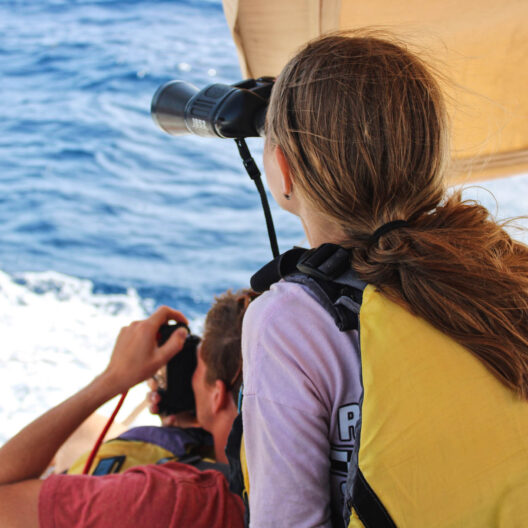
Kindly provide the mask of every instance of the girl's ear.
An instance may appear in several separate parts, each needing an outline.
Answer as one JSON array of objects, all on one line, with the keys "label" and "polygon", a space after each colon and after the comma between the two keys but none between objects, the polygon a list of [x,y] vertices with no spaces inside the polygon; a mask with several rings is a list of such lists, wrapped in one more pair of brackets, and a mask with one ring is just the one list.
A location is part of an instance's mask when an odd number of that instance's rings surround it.
[{"label": "girl's ear", "polygon": [[290,167],[287,160],[281,147],[277,145],[275,148],[275,154],[276,160],[280,170],[282,177],[282,190],[283,194],[287,195],[291,195],[293,184]]}]

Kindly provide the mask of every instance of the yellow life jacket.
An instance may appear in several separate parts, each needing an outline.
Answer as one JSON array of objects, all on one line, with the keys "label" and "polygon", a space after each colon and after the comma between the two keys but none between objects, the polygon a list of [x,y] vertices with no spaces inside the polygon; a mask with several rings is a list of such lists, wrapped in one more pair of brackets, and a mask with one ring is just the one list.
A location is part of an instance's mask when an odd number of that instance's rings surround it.
[{"label": "yellow life jacket", "polygon": [[[413,527],[528,527],[528,404],[500,382],[478,359],[453,340],[368,286],[364,292],[360,315],[360,339],[363,391],[363,398],[359,439],[358,466],[361,477],[381,502],[396,526]],[[358,511],[353,510],[349,527],[390,525],[358,519]],[[365,515],[379,515],[374,508],[369,506]]]},{"label": "yellow life jacket", "polygon": [[[133,467],[150,464],[160,464],[171,461],[178,461],[194,465],[204,469],[219,469],[214,461],[214,449],[211,435],[201,429],[191,428],[143,426],[130,429],[116,438],[103,443],[95,457],[90,470],[90,475],[104,475],[112,473],[121,473]],[[81,474],[90,453],[85,453],[78,458],[67,471],[68,474]]]},{"label": "yellow life jacket", "polygon": [[[420,528],[445,527],[528,527],[528,402],[522,400],[496,379],[474,355],[429,324],[388,299],[372,286],[363,284],[350,268],[348,252],[338,246],[326,244],[311,251],[295,249],[274,260],[252,278],[252,288],[263,291],[279,278],[303,284],[331,314],[340,330],[359,329],[363,393],[360,419],[353,456],[349,465],[343,525],[353,528],[415,527]],[[240,422],[239,438],[232,444],[239,449],[238,491],[247,497],[249,484]]]}]

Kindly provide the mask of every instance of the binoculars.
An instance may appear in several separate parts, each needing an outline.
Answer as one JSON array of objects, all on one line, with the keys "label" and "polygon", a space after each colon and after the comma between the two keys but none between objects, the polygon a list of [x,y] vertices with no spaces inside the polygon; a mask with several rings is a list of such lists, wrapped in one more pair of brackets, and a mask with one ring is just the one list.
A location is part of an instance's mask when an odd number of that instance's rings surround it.
[{"label": "binoculars", "polygon": [[171,81],[161,86],[153,97],[151,105],[151,114],[154,121],[162,130],[172,135],[194,134],[205,137],[240,138],[263,136],[266,112],[274,80],[270,77],[263,77],[256,79],[249,79],[230,85],[215,83],[200,90],[190,83],[177,80]]}]

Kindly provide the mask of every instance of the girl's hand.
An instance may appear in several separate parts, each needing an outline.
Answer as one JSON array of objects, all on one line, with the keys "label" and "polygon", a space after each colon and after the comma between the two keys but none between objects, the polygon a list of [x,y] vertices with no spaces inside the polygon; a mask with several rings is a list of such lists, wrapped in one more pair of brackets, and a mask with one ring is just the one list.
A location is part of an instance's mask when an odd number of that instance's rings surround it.
[{"label": "girl's hand", "polygon": [[124,392],[138,383],[151,377],[161,366],[166,364],[172,357],[182,349],[186,338],[188,334],[185,328],[181,328],[175,331],[163,346],[157,347],[157,339],[159,328],[168,321],[173,320],[187,324],[187,320],[182,313],[165,306],[162,306],[147,319],[134,322],[127,327],[122,328],[116,341],[109,364],[103,374],[109,383],[113,383],[117,393]]}]

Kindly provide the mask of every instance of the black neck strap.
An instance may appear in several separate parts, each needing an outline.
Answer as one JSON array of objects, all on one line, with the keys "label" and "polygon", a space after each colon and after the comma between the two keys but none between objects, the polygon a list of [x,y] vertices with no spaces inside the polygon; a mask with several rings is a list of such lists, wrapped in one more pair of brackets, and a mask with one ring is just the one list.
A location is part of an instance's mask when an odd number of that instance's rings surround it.
[{"label": "black neck strap", "polygon": [[336,244],[326,243],[316,248],[308,249],[296,247],[276,257],[253,275],[250,282],[252,289],[258,292],[266,291],[272,284],[293,273],[300,272],[312,277],[329,282],[333,281],[344,274],[350,267],[351,256],[349,251]]}]

